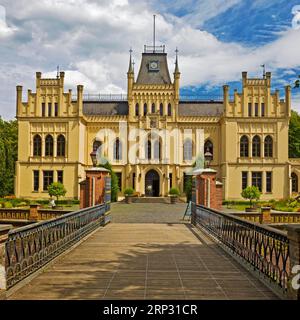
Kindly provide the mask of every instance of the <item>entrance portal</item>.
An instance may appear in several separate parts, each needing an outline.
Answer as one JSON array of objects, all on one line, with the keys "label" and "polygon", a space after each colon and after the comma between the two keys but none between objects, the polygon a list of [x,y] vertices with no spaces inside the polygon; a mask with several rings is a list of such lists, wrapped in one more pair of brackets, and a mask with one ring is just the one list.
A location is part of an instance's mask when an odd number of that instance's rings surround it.
[{"label": "entrance portal", "polygon": [[151,170],[147,172],[145,179],[145,195],[151,197],[158,197],[159,195],[159,175],[155,170]]}]

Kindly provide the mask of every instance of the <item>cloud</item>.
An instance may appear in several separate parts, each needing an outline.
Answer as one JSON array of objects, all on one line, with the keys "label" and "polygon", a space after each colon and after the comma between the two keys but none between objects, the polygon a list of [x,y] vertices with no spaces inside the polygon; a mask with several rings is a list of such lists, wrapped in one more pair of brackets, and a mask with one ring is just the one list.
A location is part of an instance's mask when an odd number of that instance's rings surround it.
[{"label": "cloud", "polygon": [[[135,69],[137,73],[144,43],[152,44],[152,13],[157,13],[157,42],[165,44],[168,52],[170,73],[173,74],[174,48],[179,47],[179,64],[182,77],[181,86],[220,86],[227,82],[240,80],[242,71],[247,70],[253,76],[262,74],[260,65],[264,63],[280,79],[280,74],[275,73],[280,69],[299,68],[300,45],[298,46],[300,30],[288,29],[278,35],[277,40],[261,47],[242,45],[238,43],[221,41],[211,33],[198,28],[204,21],[225,11],[239,3],[238,0],[223,1],[219,0],[209,1],[188,0],[184,2],[177,0],[171,3],[154,0],[150,1],[116,0],[38,0],[32,0],[30,7],[26,0],[11,1],[3,0],[7,13],[5,27],[14,26],[14,31],[2,41],[0,49],[0,69],[5,73],[0,76],[2,87],[0,91],[1,97],[5,95],[5,99],[0,99],[0,114],[10,117],[14,116],[14,107],[7,109],[7,105],[15,106],[15,85],[20,84],[27,88],[35,88],[35,71],[41,71],[46,76],[56,76],[56,65],[66,72],[65,87],[75,89],[77,84],[83,84],[87,93],[110,92],[116,93],[126,91],[126,74],[128,66],[129,48],[134,48]],[[262,6],[264,1],[258,3]]]},{"label": "cloud", "polygon": [[4,7],[0,5],[0,39],[3,38],[5,38],[11,36],[16,29],[12,27],[8,27],[8,26],[6,22],[6,12],[5,7]]}]

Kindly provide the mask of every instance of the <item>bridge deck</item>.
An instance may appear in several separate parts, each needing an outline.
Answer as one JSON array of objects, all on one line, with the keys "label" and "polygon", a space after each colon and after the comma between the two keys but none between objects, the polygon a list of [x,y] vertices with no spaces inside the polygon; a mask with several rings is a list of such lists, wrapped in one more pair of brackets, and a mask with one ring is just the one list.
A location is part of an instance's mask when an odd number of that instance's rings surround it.
[{"label": "bridge deck", "polygon": [[200,234],[200,239],[192,232],[189,224],[155,223],[134,223],[130,224],[112,223],[105,227],[95,232],[89,238],[48,268],[29,283],[12,295],[9,299],[276,299],[276,296],[216,245]]}]

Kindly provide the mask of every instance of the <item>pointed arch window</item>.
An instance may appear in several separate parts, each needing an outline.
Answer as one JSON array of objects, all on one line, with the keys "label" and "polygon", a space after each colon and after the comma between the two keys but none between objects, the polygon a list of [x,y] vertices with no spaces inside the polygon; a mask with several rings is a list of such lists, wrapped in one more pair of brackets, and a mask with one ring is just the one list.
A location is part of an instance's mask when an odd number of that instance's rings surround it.
[{"label": "pointed arch window", "polygon": [[298,188],[298,177],[296,173],[292,173],[291,175],[292,183],[292,192],[298,193],[299,189]]},{"label": "pointed arch window", "polygon": [[33,139],[33,155],[36,156],[41,156],[42,154],[42,139],[40,135],[35,135]]},{"label": "pointed arch window", "polygon": [[122,144],[119,138],[117,138],[114,143],[114,160],[121,160],[122,158]]},{"label": "pointed arch window", "polygon": [[163,116],[163,105],[164,104],[160,103],[160,109],[159,107],[160,112],[160,116]]},{"label": "pointed arch window", "polygon": [[51,135],[47,135],[45,139],[45,156],[53,156],[53,137]]},{"label": "pointed arch window", "polygon": [[172,109],[171,111],[172,107],[170,103],[168,105],[168,116],[171,116],[172,114]]},{"label": "pointed arch window", "polygon": [[192,160],[193,148],[193,144],[191,139],[186,139],[184,142],[184,160]]},{"label": "pointed arch window", "polygon": [[146,142],[145,149],[145,158],[149,160],[152,158],[152,145],[151,140],[149,137]]},{"label": "pointed arch window", "polygon": [[160,139],[157,139],[154,143],[154,159],[159,160],[161,160],[161,143]]},{"label": "pointed arch window", "polygon": [[65,137],[63,135],[59,135],[57,139],[57,156],[65,156]]},{"label": "pointed arch window", "polygon": [[248,137],[244,135],[244,136],[241,137],[240,142],[240,157],[249,157],[249,142]]},{"label": "pointed arch window", "polygon": [[268,135],[269,136],[266,136],[264,143],[264,156],[267,157],[273,157],[273,141],[272,137]]},{"label": "pointed arch window", "polygon": [[155,113],[155,105],[153,102],[151,108],[151,113]]},{"label": "pointed arch window", "polygon": [[139,105],[140,104],[136,103],[135,108],[135,116],[139,116]]},{"label": "pointed arch window", "polygon": [[252,144],[252,157],[260,157],[261,155],[261,142],[260,137],[256,135],[256,136],[253,137]]},{"label": "pointed arch window", "polygon": [[207,140],[204,145],[204,155],[206,152],[210,152],[212,156],[211,160],[213,160],[213,143],[209,140]]},{"label": "pointed arch window", "polygon": [[144,111],[143,109],[144,113],[144,116],[147,115],[147,103],[145,103],[144,106]]}]

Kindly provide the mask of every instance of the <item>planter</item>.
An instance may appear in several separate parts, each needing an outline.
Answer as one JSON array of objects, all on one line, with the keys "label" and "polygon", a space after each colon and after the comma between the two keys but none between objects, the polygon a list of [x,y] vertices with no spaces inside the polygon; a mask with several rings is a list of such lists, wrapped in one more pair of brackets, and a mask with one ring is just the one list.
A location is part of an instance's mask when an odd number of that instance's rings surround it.
[{"label": "planter", "polygon": [[171,204],[175,204],[177,201],[178,196],[174,195],[170,195],[170,202]]},{"label": "planter", "polygon": [[54,210],[63,210],[63,206],[55,206],[51,208]]},{"label": "planter", "polygon": [[130,204],[132,203],[132,196],[126,195],[125,196],[125,203]]},{"label": "planter", "polygon": [[258,212],[256,208],[252,208],[250,206],[249,208],[245,208],[245,212]]}]

